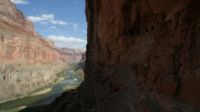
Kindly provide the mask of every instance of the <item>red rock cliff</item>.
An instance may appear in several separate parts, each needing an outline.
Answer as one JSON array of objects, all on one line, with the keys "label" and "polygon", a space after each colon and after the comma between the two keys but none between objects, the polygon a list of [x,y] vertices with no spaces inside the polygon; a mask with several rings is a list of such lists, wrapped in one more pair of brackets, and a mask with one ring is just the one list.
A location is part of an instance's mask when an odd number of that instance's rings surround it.
[{"label": "red rock cliff", "polygon": [[16,7],[12,2],[11,4],[10,0],[1,0],[0,3],[0,19],[5,21],[6,22],[10,23],[10,24],[14,25],[19,28],[27,32],[31,33],[35,35],[37,35],[37,34],[34,30],[33,24],[28,20],[25,18],[23,14],[20,10],[16,9]]},{"label": "red rock cliff", "polygon": [[85,51],[84,49],[76,49],[72,48],[74,49],[70,48],[60,48],[58,49],[61,54],[62,54],[62,58],[69,63],[75,63],[73,62],[77,63],[81,61],[84,61],[84,57]]},{"label": "red rock cliff", "polygon": [[62,72],[66,67],[61,58],[62,56],[51,44],[43,39],[36,33],[32,24],[18,9],[16,9],[15,5],[8,0],[0,0],[0,88],[1,92],[0,93],[0,102],[6,101],[21,96],[28,95],[26,94],[35,90],[48,85],[53,82],[56,78],[56,74]]},{"label": "red rock cliff", "polygon": [[17,9],[16,8],[14,4],[9,1],[11,0],[1,0],[0,3],[0,54],[0,62],[1,64],[12,63],[45,63],[53,61],[60,60],[60,55],[54,47],[50,45],[47,41],[43,40],[34,30],[34,28],[31,22],[24,17],[24,15]]},{"label": "red rock cliff", "polygon": [[53,103],[48,111],[57,112],[200,112],[200,106],[200,36],[200,1],[198,0],[86,0],[87,4],[86,8],[88,25],[88,37],[87,54],[85,76],[85,82],[81,85],[77,91],[64,94]]}]

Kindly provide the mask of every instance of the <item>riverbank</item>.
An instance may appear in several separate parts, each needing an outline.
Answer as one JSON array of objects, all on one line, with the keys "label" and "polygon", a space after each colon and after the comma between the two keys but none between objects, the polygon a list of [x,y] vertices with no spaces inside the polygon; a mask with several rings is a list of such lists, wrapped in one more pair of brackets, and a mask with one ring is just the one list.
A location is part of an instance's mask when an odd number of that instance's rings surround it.
[{"label": "riverbank", "polygon": [[62,62],[58,63],[48,63],[44,64],[24,65],[15,65],[9,64],[11,65],[5,65],[1,64],[0,67],[0,91],[1,89],[0,96],[0,103],[6,102],[9,101],[14,100],[25,97],[31,94],[31,93],[44,88],[52,84],[57,78],[57,74],[61,73],[67,66],[67,64]]},{"label": "riverbank", "polygon": [[82,81],[80,77],[78,76],[81,74],[78,74],[76,69],[75,69],[74,65],[72,66],[71,64],[71,66],[61,73],[59,74],[58,75],[57,79],[53,81],[51,86],[47,87],[44,88],[33,92],[34,93],[31,93],[26,97],[21,98],[13,101],[11,101],[4,103],[0,104],[0,112],[18,112],[24,108],[21,107],[31,107],[38,106],[51,103],[54,99],[60,95],[61,95],[61,93],[67,90],[73,89],[77,87]]}]

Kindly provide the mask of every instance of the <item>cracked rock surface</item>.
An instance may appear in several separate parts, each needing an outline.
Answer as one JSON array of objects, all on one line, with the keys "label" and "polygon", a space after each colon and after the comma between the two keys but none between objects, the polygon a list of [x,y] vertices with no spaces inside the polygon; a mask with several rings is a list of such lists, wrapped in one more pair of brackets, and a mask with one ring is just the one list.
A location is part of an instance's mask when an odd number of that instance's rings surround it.
[{"label": "cracked rock surface", "polygon": [[200,31],[200,0],[86,0],[87,5],[86,8],[88,27],[88,41],[86,57],[85,81],[77,90],[65,93],[54,101],[46,110],[46,112],[199,112],[200,110]]}]

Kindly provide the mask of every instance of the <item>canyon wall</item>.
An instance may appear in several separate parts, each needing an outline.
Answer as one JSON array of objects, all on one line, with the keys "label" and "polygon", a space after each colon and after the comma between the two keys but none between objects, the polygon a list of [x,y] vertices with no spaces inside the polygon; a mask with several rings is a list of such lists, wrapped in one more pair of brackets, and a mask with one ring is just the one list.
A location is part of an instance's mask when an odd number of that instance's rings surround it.
[{"label": "canyon wall", "polygon": [[0,102],[2,102],[13,99],[17,97],[25,96],[30,93],[42,87],[50,85],[57,77],[56,75],[61,72],[65,69],[67,65],[62,58],[62,56],[55,47],[51,45],[51,43],[43,39],[36,33],[32,24],[18,9],[16,9],[15,5],[8,0],[1,0],[0,3],[0,91]]},{"label": "canyon wall", "polygon": [[86,9],[88,25],[88,41],[86,58],[85,81],[77,90],[65,93],[54,101],[49,107],[46,112],[200,112],[200,38],[200,0],[86,0]]},{"label": "canyon wall", "polygon": [[76,62],[77,63],[81,61],[85,60],[85,50],[81,49],[76,49],[72,48],[74,49],[70,48],[60,48],[58,49],[60,53],[61,55],[62,53],[62,59],[66,60],[67,62],[72,63]]},{"label": "canyon wall", "polygon": [[14,4],[9,1],[11,0],[1,0],[0,3],[0,16],[1,20],[4,20],[4,22],[7,22],[12,25],[19,28],[25,32],[27,32],[31,34],[37,35],[37,34],[34,30],[34,28],[32,22],[26,19],[21,11],[17,9],[15,5]]}]

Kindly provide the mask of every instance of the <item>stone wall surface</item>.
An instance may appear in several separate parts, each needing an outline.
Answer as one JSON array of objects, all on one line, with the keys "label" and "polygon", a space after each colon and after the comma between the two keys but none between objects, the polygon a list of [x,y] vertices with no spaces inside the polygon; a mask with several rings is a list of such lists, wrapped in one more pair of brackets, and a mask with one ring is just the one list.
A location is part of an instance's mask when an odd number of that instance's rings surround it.
[{"label": "stone wall surface", "polygon": [[200,0],[86,0],[86,8],[88,27],[88,41],[86,58],[85,81],[77,90],[65,93],[54,101],[47,110],[47,112],[199,112],[200,110],[200,36]]}]

